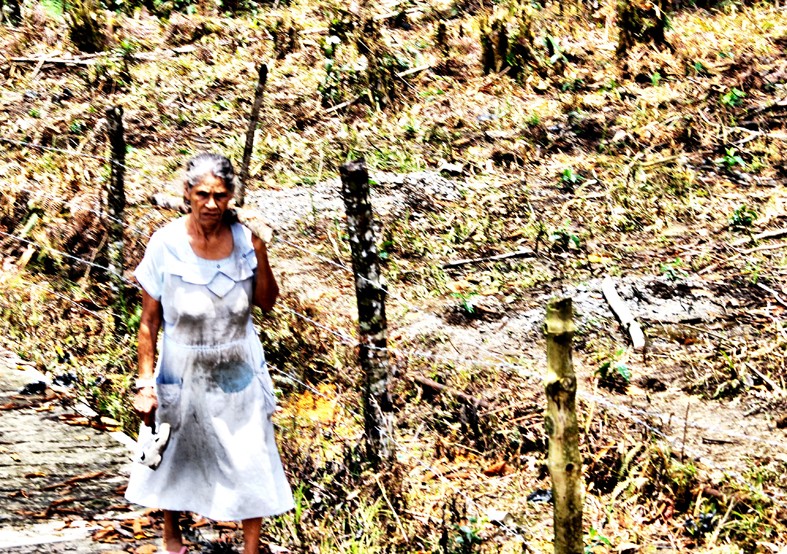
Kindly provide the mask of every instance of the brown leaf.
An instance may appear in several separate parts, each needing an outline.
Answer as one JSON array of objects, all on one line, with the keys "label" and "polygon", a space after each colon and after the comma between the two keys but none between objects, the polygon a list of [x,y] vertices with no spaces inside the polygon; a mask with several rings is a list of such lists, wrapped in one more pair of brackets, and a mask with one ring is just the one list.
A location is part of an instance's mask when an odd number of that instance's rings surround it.
[{"label": "brown leaf", "polygon": [[97,531],[92,535],[92,539],[95,541],[105,542],[110,541],[117,541],[118,539],[116,530],[112,527],[108,527]]},{"label": "brown leaf", "polygon": [[204,527],[210,525],[210,521],[206,518],[202,518],[189,525],[193,529]]},{"label": "brown leaf", "polygon": [[501,476],[507,474],[507,464],[504,460],[491,465],[484,470],[483,469],[483,474],[487,476]]},{"label": "brown leaf", "polygon": [[158,551],[158,546],[151,544],[147,544],[139,547],[134,550],[134,554],[156,554]]},{"label": "brown leaf", "polygon": [[67,487],[75,484],[82,481],[92,480],[106,475],[105,471],[99,471],[90,473],[77,476],[70,478],[63,482],[50,485],[43,487],[43,490],[51,490],[62,487]]},{"label": "brown leaf", "polygon": [[132,530],[134,534],[135,538],[142,538],[139,536],[144,536],[144,532],[142,528],[142,524],[140,520],[141,519],[137,519],[133,521],[132,526]]}]

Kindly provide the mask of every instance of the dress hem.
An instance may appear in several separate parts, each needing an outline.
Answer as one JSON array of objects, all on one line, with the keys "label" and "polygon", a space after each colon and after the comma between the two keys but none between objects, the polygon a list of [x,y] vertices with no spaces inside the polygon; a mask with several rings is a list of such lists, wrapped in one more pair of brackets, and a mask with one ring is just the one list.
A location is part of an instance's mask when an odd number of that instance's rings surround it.
[{"label": "dress hem", "polygon": [[142,507],[169,511],[186,512],[193,513],[205,518],[215,521],[240,521],[248,519],[260,518],[270,518],[285,514],[295,508],[294,504],[282,509],[278,509],[267,513],[256,513],[253,515],[238,515],[212,514],[191,508],[193,507],[177,507],[165,506],[150,502],[142,502],[130,499],[126,497],[128,501]]}]

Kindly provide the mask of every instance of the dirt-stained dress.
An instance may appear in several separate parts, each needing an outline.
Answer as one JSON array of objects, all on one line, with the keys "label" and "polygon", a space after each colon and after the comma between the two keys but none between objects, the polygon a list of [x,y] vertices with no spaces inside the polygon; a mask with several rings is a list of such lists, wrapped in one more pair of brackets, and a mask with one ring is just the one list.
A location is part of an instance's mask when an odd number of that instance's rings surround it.
[{"label": "dirt-stained dress", "polygon": [[275,398],[262,347],[251,321],[251,303],[256,260],[249,231],[237,223],[232,226],[234,245],[232,254],[223,260],[208,260],[198,257],[191,248],[185,226],[186,218],[179,218],[155,233],[135,274],[144,291],[161,302],[163,313],[163,333],[156,370],[158,400],[157,421],[171,423],[173,436],[156,471],[134,463],[126,495],[128,501],[148,507],[193,512],[215,520],[236,520],[280,514],[293,508],[293,498],[284,473],[275,441],[271,416],[275,407]]}]

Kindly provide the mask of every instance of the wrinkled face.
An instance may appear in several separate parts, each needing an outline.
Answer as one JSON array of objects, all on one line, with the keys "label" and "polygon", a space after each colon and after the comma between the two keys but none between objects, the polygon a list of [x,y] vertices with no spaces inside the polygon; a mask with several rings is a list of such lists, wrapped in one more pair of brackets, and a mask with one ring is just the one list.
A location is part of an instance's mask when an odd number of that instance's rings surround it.
[{"label": "wrinkled face", "polygon": [[231,198],[232,194],[227,187],[222,179],[208,173],[199,183],[192,187],[186,185],[184,193],[191,205],[192,215],[200,224],[210,226],[219,224]]}]

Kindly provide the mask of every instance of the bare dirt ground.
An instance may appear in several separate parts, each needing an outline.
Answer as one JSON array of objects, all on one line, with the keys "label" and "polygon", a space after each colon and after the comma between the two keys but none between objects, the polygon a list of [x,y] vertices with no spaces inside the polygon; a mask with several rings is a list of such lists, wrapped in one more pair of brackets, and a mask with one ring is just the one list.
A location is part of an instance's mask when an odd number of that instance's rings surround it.
[{"label": "bare dirt ground", "polygon": [[44,377],[4,350],[0,350],[0,402],[3,410],[0,422],[0,489],[4,498],[0,511],[0,551],[20,554],[105,552],[113,547],[95,543],[90,535],[102,527],[98,521],[111,521],[122,511],[129,518],[122,492],[126,480],[124,468],[129,459],[126,448],[106,433],[88,426],[67,424],[78,420],[78,414],[54,401],[55,393],[40,386]]},{"label": "bare dirt ground", "polygon": [[[576,363],[590,404],[595,394],[625,411],[619,417],[636,415],[667,434],[681,448],[719,470],[743,471],[745,458],[787,461],[787,431],[775,427],[787,404],[784,383],[763,382],[758,369],[743,369],[741,378],[762,383],[748,397],[731,402],[709,399],[691,388],[681,363],[706,359],[737,336],[748,335],[757,324],[779,310],[753,285],[737,286],[712,278],[693,277],[630,275],[617,279],[617,289],[649,336],[647,350],[640,356],[631,354],[625,361],[634,377],[632,384],[617,394],[598,389],[594,379],[598,363],[583,356],[581,344]],[[580,344],[598,335],[623,346],[629,341],[601,293],[601,278],[593,278],[578,286],[544,287],[530,298],[527,305],[506,306],[494,297],[473,298],[478,313],[458,315],[453,306],[438,302],[405,301],[394,286],[389,303],[391,335],[408,344],[439,340],[449,345],[442,353],[438,347],[434,353],[487,362],[513,357],[524,362],[519,370],[524,377],[533,377],[533,395],[539,393],[538,379],[546,361],[542,333],[546,302],[556,294],[573,298]],[[248,203],[258,208],[286,240],[279,248],[299,255],[296,261],[285,255],[274,256],[274,264],[290,290],[309,298],[329,302],[333,298],[344,298],[340,303],[320,308],[346,323],[353,321],[352,277],[324,262],[329,259],[347,266],[336,254],[322,260],[292,249],[294,232],[305,227],[329,228],[343,219],[339,180],[329,180],[306,188],[253,192]],[[410,175],[372,174],[374,208],[383,226],[410,207],[427,199],[456,201],[460,190],[474,185],[445,179],[436,173],[424,172]],[[479,397],[493,401],[499,391],[478,391]],[[331,275],[331,281],[314,280],[315,272]],[[313,243],[303,239],[304,251],[316,251]],[[748,314],[749,322],[739,316]]]}]

